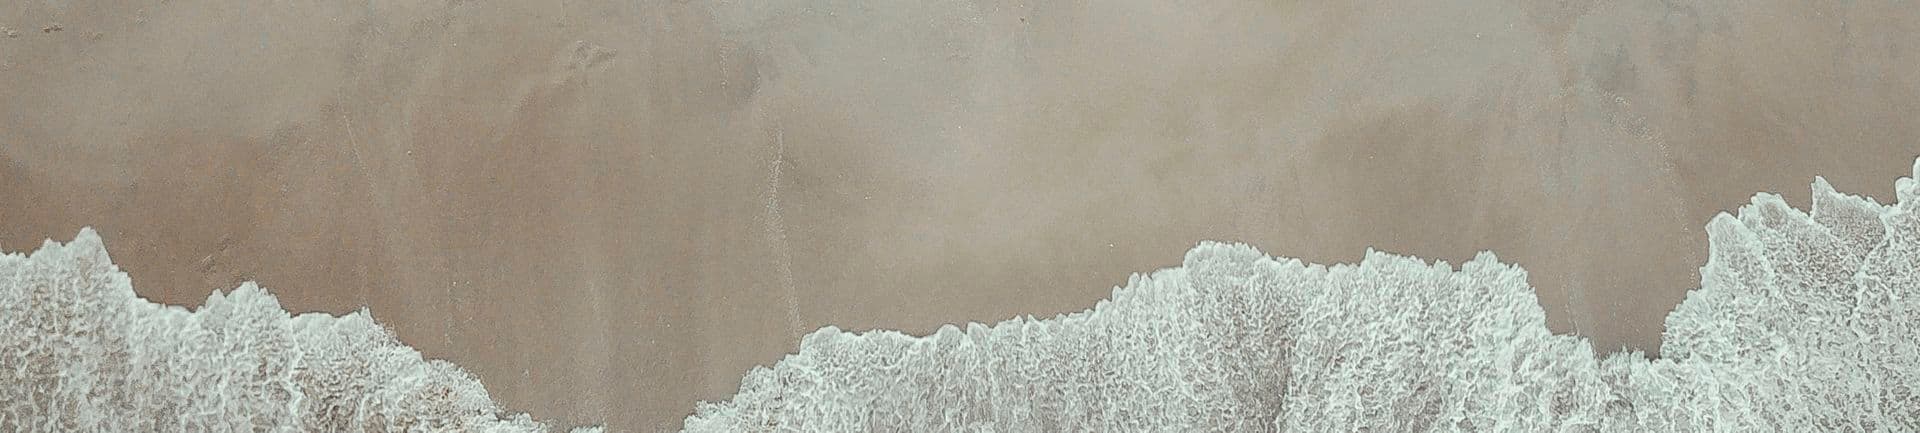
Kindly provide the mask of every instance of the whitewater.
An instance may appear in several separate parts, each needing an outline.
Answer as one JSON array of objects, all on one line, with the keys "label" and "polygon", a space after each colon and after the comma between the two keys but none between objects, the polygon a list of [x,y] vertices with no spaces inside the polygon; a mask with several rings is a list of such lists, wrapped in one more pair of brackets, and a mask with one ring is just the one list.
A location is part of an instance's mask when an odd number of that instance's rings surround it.
[{"label": "whitewater", "polygon": [[[1090,310],[1043,319],[1021,317],[991,325],[948,326],[929,336],[821,329],[803,337],[798,353],[749,373],[731,400],[700,403],[684,431],[952,431],[985,432],[1140,431],[1920,431],[1920,166],[1916,159],[1913,176],[1897,180],[1893,205],[1837,192],[1823,179],[1814,179],[1810,212],[1789,207],[1778,195],[1762,193],[1732,214],[1721,213],[1708,223],[1709,255],[1699,285],[1667,318],[1659,360],[1630,352],[1597,357],[1588,340],[1550,333],[1525,271],[1486,252],[1459,266],[1370,250],[1360,263],[1328,266],[1269,256],[1245,245],[1205,242],[1188,251],[1181,266],[1135,276]],[[451,363],[421,358],[366,313],[289,315],[271,294],[251,283],[212,296],[197,311],[139,298],[95,232],[85,228],[68,244],[49,242],[30,254],[0,255],[0,431],[431,431],[542,432],[558,428],[497,406],[474,377]]]}]

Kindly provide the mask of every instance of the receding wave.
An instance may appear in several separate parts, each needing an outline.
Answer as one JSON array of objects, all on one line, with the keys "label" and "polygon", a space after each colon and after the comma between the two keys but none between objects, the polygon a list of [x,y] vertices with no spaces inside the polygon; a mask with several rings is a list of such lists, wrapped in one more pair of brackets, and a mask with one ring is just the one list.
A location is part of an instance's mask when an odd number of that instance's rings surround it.
[{"label": "receding wave", "polygon": [[[1091,310],[1046,319],[1018,318],[991,325],[948,326],[925,338],[884,331],[851,334],[829,327],[804,337],[798,353],[749,373],[732,400],[700,404],[686,431],[1727,431],[1920,431],[1920,184],[1903,177],[1893,206],[1835,192],[1823,179],[1814,181],[1811,214],[1792,209],[1778,195],[1760,194],[1734,215],[1720,214],[1708,224],[1710,256],[1699,287],[1669,315],[1659,361],[1629,352],[1598,359],[1585,339],[1551,333],[1523,270],[1484,253],[1460,266],[1371,251],[1359,264],[1327,266],[1271,257],[1244,245],[1204,243],[1188,252],[1182,266],[1136,276]],[[193,311],[139,299],[91,229],[65,245],[49,242],[29,255],[0,255],[0,429],[11,431],[442,431],[537,432],[552,429],[523,414],[503,413],[472,376],[448,362],[424,359],[364,314],[291,316],[266,292],[249,282]]]}]

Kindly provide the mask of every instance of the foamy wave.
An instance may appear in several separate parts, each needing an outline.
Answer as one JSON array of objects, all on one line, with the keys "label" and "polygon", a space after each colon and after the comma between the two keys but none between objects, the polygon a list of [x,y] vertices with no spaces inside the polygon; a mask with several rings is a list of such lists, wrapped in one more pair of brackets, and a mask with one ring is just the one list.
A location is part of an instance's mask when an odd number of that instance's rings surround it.
[{"label": "foamy wave", "polygon": [[[1322,266],[1267,256],[1247,246],[1206,242],[1187,253],[1183,266],[1136,276],[1091,310],[1042,320],[1029,317],[914,337],[886,330],[853,335],[830,327],[805,336],[799,353],[750,373],[732,401],[702,404],[686,424],[687,431],[1435,431],[1920,431],[1920,184],[1903,177],[1895,206],[1837,193],[1816,179],[1811,216],[1767,193],[1709,224],[1710,256],[1701,284],[1668,318],[1661,361],[1621,353],[1597,361],[1585,339],[1551,334],[1523,271],[1484,253],[1459,267],[1371,251],[1359,265]],[[289,316],[272,296],[251,283],[212,297],[197,312],[138,299],[91,229],[65,245],[49,242],[31,255],[0,255],[0,431],[433,431],[540,432],[549,428],[523,414],[505,415],[472,376],[445,361],[425,360],[364,314]]]},{"label": "foamy wave", "polygon": [[214,293],[198,311],[152,303],[136,296],[126,275],[113,266],[96,232],[84,228],[73,242],[63,245],[49,241],[30,255],[0,255],[0,431],[89,432],[207,431],[211,432],[386,431],[543,432],[550,428],[522,414],[504,415],[473,376],[448,362],[423,358],[361,312],[340,316],[310,313],[291,318],[274,297],[250,282],[227,294]]},{"label": "foamy wave", "polygon": [[1018,318],[990,326],[945,327],[929,337],[913,337],[886,330],[853,335],[830,327],[804,337],[800,351],[771,367],[753,369],[731,401],[700,404],[686,431],[1565,431],[1920,431],[1920,208],[1920,189],[1911,177],[1897,182],[1898,203],[1890,206],[1836,192],[1823,180],[1815,180],[1812,215],[1790,208],[1776,195],[1760,194],[1736,216],[1721,214],[1710,222],[1710,258],[1698,288],[1668,317],[1662,359],[1651,361],[1634,352],[1597,360],[1585,339],[1551,334],[1523,271],[1485,253],[1459,267],[1371,251],[1359,265],[1322,266],[1269,257],[1248,246],[1205,243],[1187,253],[1183,266],[1136,276],[1091,310],[1042,320]]}]

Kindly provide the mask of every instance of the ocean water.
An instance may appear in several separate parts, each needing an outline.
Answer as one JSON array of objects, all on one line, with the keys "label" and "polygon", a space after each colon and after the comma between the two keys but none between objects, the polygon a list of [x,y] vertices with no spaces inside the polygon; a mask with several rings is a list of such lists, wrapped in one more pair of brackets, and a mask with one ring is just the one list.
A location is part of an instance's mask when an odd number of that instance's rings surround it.
[{"label": "ocean water", "polygon": [[829,327],[805,337],[799,353],[750,374],[733,400],[705,404],[687,422],[687,431],[1533,431],[1920,431],[1920,249],[1920,191],[1912,177],[1898,180],[1898,203],[1891,206],[1836,192],[1821,178],[1814,182],[1811,214],[1791,208],[1778,195],[1758,194],[1735,214],[1721,214],[1709,223],[1710,254],[1700,285],[1667,318],[1660,360],[1626,352],[1597,359],[1588,340],[1550,333],[1524,271],[1486,252],[1459,266],[1372,251],[1359,264],[1327,266],[1271,257],[1242,245],[1204,243],[1187,253],[1183,266],[1136,276],[1093,309],[1046,319],[1018,318],[990,326],[947,327],[926,338],[885,331],[851,335]]},{"label": "ocean water", "polygon": [[[523,414],[503,413],[473,376],[451,363],[423,358],[362,311],[340,316],[317,313],[290,316],[272,295],[251,282],[226,293],[213,293],[199,310],[157,304],[137,297],[126,274],[113,265],[99,235],[85,228],[69,244],[49,242],[30,254],[0,255],[0,432],[403,432],[407,431],[544,432],[554,429]],[[574,433],[598,432],[599,427],[584,427]]]},{"label": "ocean water", "polygon": [[[1182,266],[1134,276],[1107,299],[1081,313],[943,328],[928,337],[885,331],[852,334],[830,327],[806,335],[797,354],[751,372],[730,400],[701,403],[684,428],[692,432],[790,431],[1920,431],[1920,216],[1920,160],[1912,177],[1899,179],[1893,205],[1837,192],[1816,178],[1811,210],[1802,212],[1769,193],[1707,223],[1711,253],[1698,287],[1667,318],[1660,360],[1628,352],[1598,358],[1588,340],[1551,333],[1524,270],[1488,252],[1460,265],[1370,251],[1360,263],[1328,266],[1272,257],[1245,245],[1205,242],[1188,252]],[[290,316],[268,292],[250,283],[213,296],[197,311],[139,299],[94,232],[85,229],[71,242],[0,257],[0,431],[549,431],[557,428],[498,407],[474,378],[453,364],[421,358],[366,314]]]}]

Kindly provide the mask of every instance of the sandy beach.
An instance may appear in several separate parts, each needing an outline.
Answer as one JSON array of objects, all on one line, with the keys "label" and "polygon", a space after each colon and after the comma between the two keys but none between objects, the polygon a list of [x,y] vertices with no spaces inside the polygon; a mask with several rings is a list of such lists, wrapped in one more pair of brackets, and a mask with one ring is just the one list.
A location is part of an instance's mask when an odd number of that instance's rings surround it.
[{"label": "sandy beach", "polygon": [[0,3],[0,249],[20,252],[93,226],[143,297],[184,306],[255,280],[295,311],[369,311],[409,345],[472,370],[506,407],[572,423],[608,422],[614,431],[673,431],[699,400],[726,398],[749,368],[775,362],[819,326],[928,332],[944,324],[1086,310],[1132,274],[1174,265],[1200,240],[1247,242],[1268,253],[1322,263],[1356,262],[1368,248],[1459,263],[1486,249],[1526,268],[1555,331],[1588,336],[1601,351],[1657,350],[1663,318],[1699,280],[1709,218],[1767,190],[1804,209],[1813,176],[1886,203],[1920,148],[1920,9],[1896,2],[1825,4],[1782,1],[1686,6],[1649,2],[1523,2],[1175,5],[1145,1],[860,3],[447,1],[414,3],[240,3],[60,1]]}]

